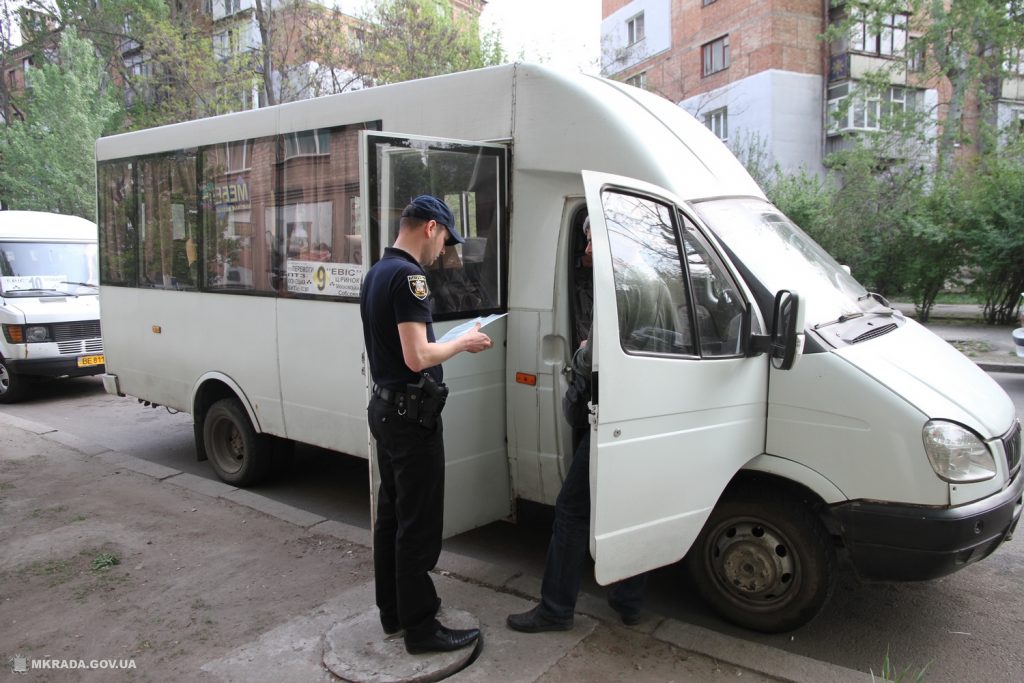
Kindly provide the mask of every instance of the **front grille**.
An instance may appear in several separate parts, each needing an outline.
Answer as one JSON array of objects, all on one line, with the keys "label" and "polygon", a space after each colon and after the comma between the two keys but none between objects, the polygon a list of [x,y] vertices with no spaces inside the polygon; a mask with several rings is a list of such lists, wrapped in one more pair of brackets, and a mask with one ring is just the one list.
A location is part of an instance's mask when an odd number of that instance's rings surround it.
[{"label": "front grille", "polygon": [[60,342],[58,344],[58,350],[61,355],[103,354],[103,346],[102,339],[92,339],[84,341],[83,340]]},{"label": "front grille", "polygon": [[1007,462],[1007,471],[1011,478],[1014,474],[1016,469],[1020,466],[1021,454],[1021,425],[1019,421],[1016,421],[1014,427],[1005,435],[1001,438]]},{"label": "front grille", "polygon": [[61,342],[88,339],[92,339],[101,337],[101,329],[99,320],[72,321],[71,322],[55,323],[51,325],[54,341]]}]

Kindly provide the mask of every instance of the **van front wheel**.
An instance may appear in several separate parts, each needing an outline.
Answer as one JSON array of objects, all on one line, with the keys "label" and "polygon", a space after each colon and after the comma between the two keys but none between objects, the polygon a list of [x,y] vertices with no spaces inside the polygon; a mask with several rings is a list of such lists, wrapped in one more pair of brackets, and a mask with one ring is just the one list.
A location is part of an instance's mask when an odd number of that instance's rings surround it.
[{"label": "van front wheel", "polygon": [[799,500],[784,497],[784,493],[740,487],[723,498],[715,508],[688,555],[687,564],[690,573],[704,597],[722,617],[740,626],[760,632],[774,633],[792,630],[812,620],[830,597],[835,581],[836,558],[831,539],[820,520]]},{"label": "van front wheel", "polygon": [[0,359],[0,403],[13,403],[22,399],[26,392],[27,385],[29,380],[25,377],[17,374],[10,369],[7,363],[4,359]]},{"label": "van front wheel", "polygon": [[214,403],[206,413],[203,422],[203,436],[205,449],[209,460],[218,477],[227,483],[240,487],[254,485],[263,479],[270,469],[272,444],[268,436],[256,432],[244,408],[236,398],[225,398]]}]

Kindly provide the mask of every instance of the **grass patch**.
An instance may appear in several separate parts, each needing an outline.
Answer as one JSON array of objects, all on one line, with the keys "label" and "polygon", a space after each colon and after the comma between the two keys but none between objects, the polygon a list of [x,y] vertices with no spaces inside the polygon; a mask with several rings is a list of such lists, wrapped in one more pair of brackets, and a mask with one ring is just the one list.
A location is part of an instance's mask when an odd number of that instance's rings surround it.
[{"label": "grass patch", "polygon": [[44,578],[47,587],[53,588],[69,581],[76,573],[73,565],[65,560],[56,560],[41,560],[32,562],[19,568],[15,572],[18,578],[24,581],[29,581],[36,578]]},{"label": "grass patch", "polygon": [[897,669],[891,658],[887,650],[879,676],[881,677],[877,680],[872,669],[871,673],[872,682],[881,681],[896,683],[919,683],[924,680],[925,675],[928,665],[918,668],[910,665],[902,669]]},{"label": "grass patch", "polygon": [[47,508],[37,508],[32,510],[30,514],[30,518],[39,518],[56,516],[68,509],[64,504]]},{"label": "grass patch", "polygon": [[121,563],[119,559],[115,554],[104,552],[95,556],[91,561],[90,566],[93,571],[102,571],[107,570]]}]

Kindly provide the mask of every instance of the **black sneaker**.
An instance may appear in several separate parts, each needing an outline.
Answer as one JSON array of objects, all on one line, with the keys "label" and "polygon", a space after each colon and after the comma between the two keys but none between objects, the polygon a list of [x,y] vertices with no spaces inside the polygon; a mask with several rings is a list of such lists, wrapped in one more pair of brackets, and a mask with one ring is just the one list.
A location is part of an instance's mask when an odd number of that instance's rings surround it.
[{"label": "black sneaker", "polygon": [[536,633],[552,631],[566,631],[571,629],[573,625],[573,618],[563,619],[557,619],[544,615],[541,611],[540,604],[531,610],[520,614],[512,614],[507,617],[507,626],[513,630],[526,633]]}]

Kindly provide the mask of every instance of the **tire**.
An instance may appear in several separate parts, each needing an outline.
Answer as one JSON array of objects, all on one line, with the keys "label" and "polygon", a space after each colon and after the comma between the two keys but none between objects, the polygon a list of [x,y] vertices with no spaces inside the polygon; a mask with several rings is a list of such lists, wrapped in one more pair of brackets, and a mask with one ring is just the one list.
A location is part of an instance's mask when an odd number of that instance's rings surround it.
[{"label": "tire", "polygon": [[218,477],[225,482],[240,487],[252,486],[263,480],[269,472],[272,461],[272,444],[269,437],[256,432],[240,402],[234,398],[225,398],[214,403],[205,414],[203,421],[203,437],[205,449],[210,463]]},{"label": "tire", "polygon": [[24,398],[29,384],[29,379],[10,370],[6,361],[0,358],[0,404],[14,403]]},{"label": "tire", "polygon": [[789,631],[804,625],[816,616],[830,597],[836,579],[836,555],[832,540],[821,522],[805,504],[784,490],[741,486],[729,492],[716,506],[687,557],[687,569],[706,601],[726,620],[748,629],[768,633]]}]

